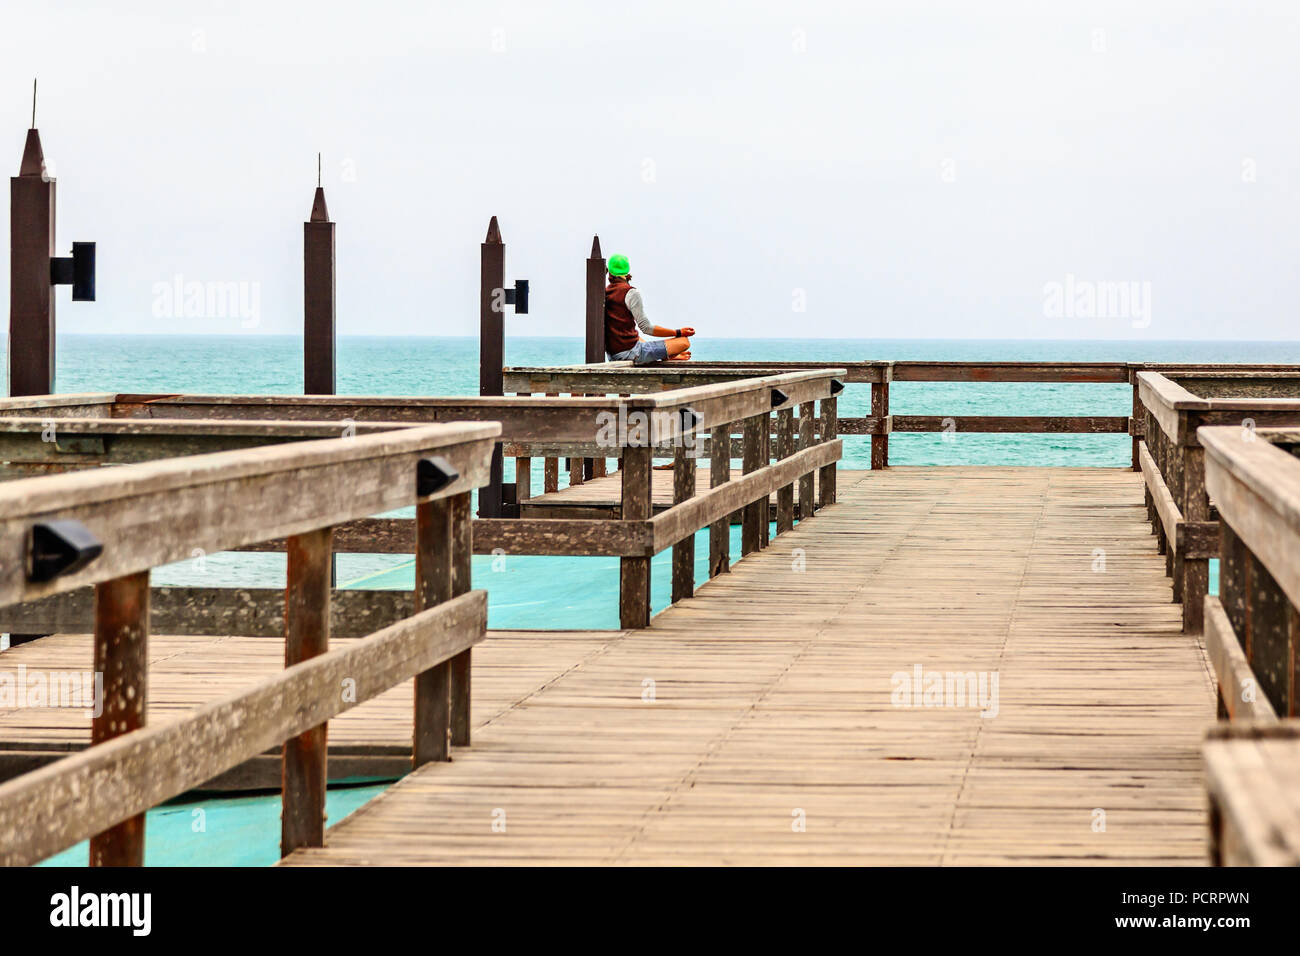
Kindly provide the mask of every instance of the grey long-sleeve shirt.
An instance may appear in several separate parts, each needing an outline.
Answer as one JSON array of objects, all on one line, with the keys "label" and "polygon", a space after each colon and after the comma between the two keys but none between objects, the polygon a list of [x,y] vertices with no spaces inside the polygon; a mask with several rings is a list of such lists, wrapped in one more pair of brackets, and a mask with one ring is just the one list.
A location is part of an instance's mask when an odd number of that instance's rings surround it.
[{"label": "grey long-sleeve shirt", "polygon": [[631,313],[639,330],[646,335],[653,335],[654,323],[646,316],[642,297],[638,289],[632,288],[628,292],[625,298],[625,304]]}]

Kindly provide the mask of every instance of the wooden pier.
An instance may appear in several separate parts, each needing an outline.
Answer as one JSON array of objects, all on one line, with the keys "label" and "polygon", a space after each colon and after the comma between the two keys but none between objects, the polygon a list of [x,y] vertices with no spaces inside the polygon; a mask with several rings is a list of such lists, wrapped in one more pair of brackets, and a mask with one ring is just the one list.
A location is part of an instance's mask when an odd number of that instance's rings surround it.
[{"label": "wooden pier", "polygon": [[[30,863],[89,836],[96,864],[140,862],[144,809],[191,789],[284,786],[284,863],[1179,863],[1299,861],[1293,785],[1300,635],[1300,466],[1292,456],[1300,421],[1287,370],[1025,363],[849,363],[764,367],[504,369],[507,386],[545,394],[402,398],[105,394],[9,399],[0,412],[0,628],[28,639],[0,655],[0,670],[104,672],[106,715],[25,707],[0,714],[0,861]],[[887,456],[893,430],[931,431],[940,418],[890,414],[890,381],[1126,382],[1134,394],[1131,417],[951,417],[959,432],[1127,432],[1131,468],[897,467]],[[619,630],[485,633],[483,593],[469,589],[470,554],[606,555],[620,559]],[[287,550],[288,588],[148,587],[148,569],[198,553]],[[415,592],[330,588],[329,556],[337,551],[418,555]],[[407,775],[328,833],[321,813],[327,781]],[[650,617],[650,558],[671,549],[672,607]],[[491,513],[470,514],[470,491],[496,481],[498,452],[516,464]],[[871,437],[871,471],[841,471],[842,434]],[[871,416],[840,417],[836,398],[846,385],[872,387]],[[1201,570],[1223,558],[1222,595],[1206,595]],[[696,534],[707,530],[707,583],[695,581]]]},{"label": "wooden pier", "polygon": [[[1200,643],[1187,637],[1147,525],[1139,476],[1109,469],[901,468],[839,475],[839,502],[636,631],[610,633],[578,664],[497,718],[448,764],[415,772],[332,830],[325,848],[301,849],[284,860],[287,865],[606,864],[940,864],[1051,863],[1194,864],[1204,862],[1206,825],[1199,752],[1205,727],[1214,720],[1214,691]],[[979,707],[898,707],[891,700],[891,674],[924,670],[1000,673],[998,714],[982,718]]]}]

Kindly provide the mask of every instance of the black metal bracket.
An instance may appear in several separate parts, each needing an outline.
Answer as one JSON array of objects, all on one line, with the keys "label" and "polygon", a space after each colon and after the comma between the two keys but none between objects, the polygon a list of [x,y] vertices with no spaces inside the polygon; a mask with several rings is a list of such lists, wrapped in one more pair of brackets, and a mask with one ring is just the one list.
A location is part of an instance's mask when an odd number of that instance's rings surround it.
[{"label": "black metal bracket", "polygon": [[96,242],[73,242],[71,257],[54,257],[50,259],[52,285],[72,285],[72,301],[96,301]]},{"label": "black metal bracket", "polygon": [[772,408],[776,408],[784,404],[789,400],[789,396],[778,388],[773,388],[771,392],[771,404]]},{"label": "black metal bracket", "polygon": [[71,519],[62,519],[35,524],[30,531],[28,580],[32,582],[46,582],[62,575],[70,574],[83,568],[102,553],[103,545],[81,522]]},{"label": "black metal bracket", "polygon": [[684,433],[693,429],[700,420],[700,416],[693,409],[687,408],[680,409],[681,426]]},{"label": "black metal bracket", "polygon": [[505,304],[513,306],[515,314],[527,314],[529,310],[529,295],[530,289],[529,280],[521,279],[515,281],[515,288],[503,290]]},{"label": "black metal bracket", "polygon": [[427,497],[441,490],[459,478],[461,474],[446,459],[440,456],[419,459],[417,466],[417,497]]},{"label": "black metal bracket", "polygon": [[836,379],[832,379],[830,385],[831,396],[838,395],[845,387],[844,383]]}]

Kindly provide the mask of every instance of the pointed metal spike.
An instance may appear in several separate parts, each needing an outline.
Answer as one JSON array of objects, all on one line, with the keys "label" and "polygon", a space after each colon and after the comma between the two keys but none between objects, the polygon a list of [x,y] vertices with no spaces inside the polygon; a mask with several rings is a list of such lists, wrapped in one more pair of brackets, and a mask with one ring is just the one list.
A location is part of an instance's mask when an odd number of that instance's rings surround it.
[{"label": "pointed metal spike", "polygon": [[502,239],[496,215],[492,216],[489,224],[485,241],[487,243],[501,243]]},{"label": "pointed metal spike", "polygon": [[599,259],[603,258],[598,235],[594,235],[591,253],[589,258],[594,259]]}]

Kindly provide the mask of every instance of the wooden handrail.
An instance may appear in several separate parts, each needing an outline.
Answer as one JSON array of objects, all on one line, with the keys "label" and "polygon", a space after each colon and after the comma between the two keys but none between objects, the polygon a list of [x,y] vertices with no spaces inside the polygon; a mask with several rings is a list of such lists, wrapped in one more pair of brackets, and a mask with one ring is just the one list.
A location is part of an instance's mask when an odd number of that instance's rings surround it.
[{"label": "wooden handrail", "polygon": [[[324,842],[327,719],[407,679],[416,680],[412,762],[449,759],[450,743],[469,743],[469,653],[486,632],[486,597],[469,589],[470,491],[484,484],[500,427],[492,422],[393,427],[324,439],[338,427],[243,423],[222,435],[296,442],[11,481],[0,487],[0,602],[43,597],[56,616],[89,611],[87,584],[93,586],[94,667],[103,682],[87,750],[0,785],[0,863],[31,863],[89,836],[91,865],[141,865],[144,853],[145,810],[283,743],[282,853]],[[276,623],[285,641],[285,672],[159,728],[145,727],[151,600],[156,593],[177,599],[157,610],[190,618],[217,589],[150,591],[149,570],[193,553],[242,547],[270,537],[285,538],[288,572]],[[409,505],[415,505],[416,588],[388,609],[403,617],[380,629],[372,617],[385,603],[331,607],[332,526]],[[353,646],[331,653],[328,637],[336,610],[373,623]],[[197,426],[150,423],[147,432],[177,437],[192,435]],[[76,425],[79,433],[124,434],[117,426],[101,422]],[[269,595],[263,592],[251,612],[265,628]],[[41,613],[41,604],[27,604],[19,613]],[[346,679],[353,693],[339,693]]]},{"label": "wooden handrail", "polygon": [[[0,784],[0,865],[29,865],[199,785],[238,764],[456,656],[482,639],[486,626],[486,592],[475,591],[463,595],[383,629],[347,647],[317,656],[160,726],[134,731]],[[338,692],[346,680],[355,681],[355,695]]]},{"label": "wooden handrail", "polygon": [[[448,497],[486,482],[485,454],[500,431],[495,424],[460,424],[401,429],[347,439],[316,440],[17,480],[0,484],[0,566],[9,572],[0,577],[0,605],[63,592],[191,557],[195,549],[209,554],[391,510],[414,502],[416,460],[435,451],[447,457],[460,476],[437,494]],[[38,519],[77,519],[103,543],[103,554],[80,569],[45,582],[30,581],[21,570],[27,565],[32,523]]]}]

